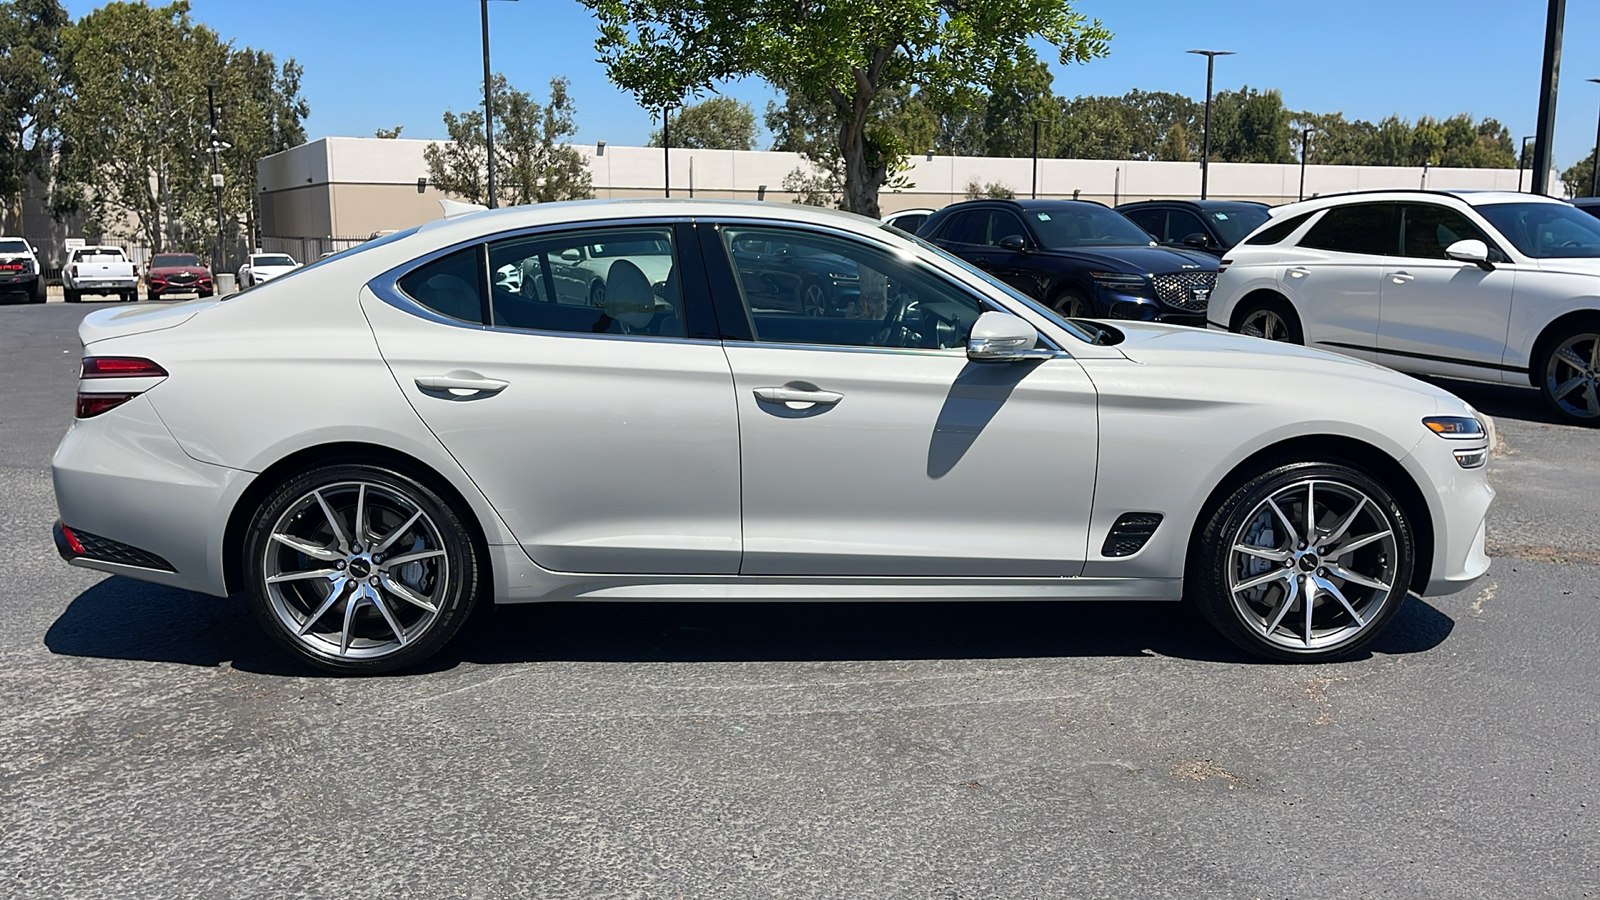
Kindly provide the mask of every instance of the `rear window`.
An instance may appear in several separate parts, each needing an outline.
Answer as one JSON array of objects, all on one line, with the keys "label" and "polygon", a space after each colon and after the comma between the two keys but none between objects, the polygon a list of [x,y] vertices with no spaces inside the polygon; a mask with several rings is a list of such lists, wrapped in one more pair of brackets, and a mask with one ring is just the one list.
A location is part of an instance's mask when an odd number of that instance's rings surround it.
[{"label": "rear window", "polygon": [[1294,216],[1264,229],[1244,242],[1250,245],[1270,245],[1280,243],[1307,221],[1316,212],[1310,212]]},{"label": "rear window", "polygon": [[1398,242],[1394,213],[1396,204],[1389,202],[1341,206],[1328,210],[1299,243],[1300,247],[1367,255],[1395,255]]},{"label": "rear window", "polygon": [[73,262],[121,262],[126,260],[122,251],[116,248],[87,248],[74,251]]}]

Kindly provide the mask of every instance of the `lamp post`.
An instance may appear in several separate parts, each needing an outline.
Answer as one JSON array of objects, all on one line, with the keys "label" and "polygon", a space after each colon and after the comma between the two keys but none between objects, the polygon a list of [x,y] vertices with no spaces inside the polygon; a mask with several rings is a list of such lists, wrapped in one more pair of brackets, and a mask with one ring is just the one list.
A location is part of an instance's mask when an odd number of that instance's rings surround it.
[{"label": "lamp post", "polygon": [[1553,140],[1556,112],[1557,92],[1564,24],[1565,0],[1549,0],[1548,8],[1541,82],[1531,184],[1531,192],[1538,194],[1547,194],[1548,175],[1552,162]]},{"label": "lamp post", "polygon": [[220,171],[220,151],[228,146],[220,138],[214,94],[217,82],[213,80],[206,83],[210,123],[209,151],[211,155],[213,164],[212,183],[215,193],[217,221],[217,241],[213,269],[213,273],[223,271],[224,228],[222,196],[223,177]]},{"label": "lamp post", "polygon": [[1235,55],[1234,51],[1196,50],[1189,50],[1188,53],[1207,56],[1207,72],[1206,95],[1204,111],[1204,125],[1201,173],[1202,177],[1200,199],[1207,199],[1212,96],[1213,90],[1214,61],[1217,56]]},{"label": "lamp post", "polygon": [[481,0],[482,53],[483,57],[485,126],[487,158],[487,206],[492,209],[497,207],[495,175],[495,159],[493,127],[492,88],[489,35],[488,0]]},{"label": "lamp post", "polygon": [[1308,126],[1303,129],[1302,140],[1302,150],[1300,164],[1300,174],[1299,195],[1298,199],[1303,201],[1305,192],[1305,179],[1310,135],[1316,130],[1312,127]]},{"label": "lamp post", "polygon": [[1038,183],[1038,165],[1039,145],[1040,127],[1037,117],[1032,122],[1032,186],[1029,199],[1036,199]]},{"label": "lamp post", "polygon": [[[1596,147],[1594,152],[1591,175],[1590,196],[1600,196],[1600,119],[1597,119]],[[1590,82],[1600,84],[1600,78],[1585,79]]]},{"label": "lamp post", "polygon": [[1528,157],[1528,142],[1534,139],[1535,136],[1525,136],[1522,138],[1521,151],[1518,160],[1519,180],[1517,192],[1523,192],[1523,175]]},{"label": "lamp post", "polygon": [[672,107],[668,105],[663,107],[663,125],[662,134],[665,198],[671,198],[670,177],[670,111]]}]

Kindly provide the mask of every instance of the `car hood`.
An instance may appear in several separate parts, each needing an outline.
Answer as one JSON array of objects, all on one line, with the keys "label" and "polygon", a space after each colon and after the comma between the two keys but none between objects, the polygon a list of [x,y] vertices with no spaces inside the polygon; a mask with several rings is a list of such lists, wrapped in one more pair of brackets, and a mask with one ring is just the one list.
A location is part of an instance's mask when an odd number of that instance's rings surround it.
[{"label": "car hood", "polygon": [[185,322],[200,312],[219,302],[210,298],[168,305],[141,305],[133,307],[98,310],[85,317],[79,327],[79,339],[86,346],[97,341],[172,328]]},{"label": "car hood", "polygon": [[1134,272],[1152,274],[1190,270],[1215,272],[1219,266],[1217,258],[1206,254],[1159,247],[1124,246],[1100,248],[1066,248],[1037,251],[1042,255],[1074,259],[1122,272]]},{"label": "car hood", "polygon": [[1177,366],[1187,369],[1218,368],[1259,372],[1269,379],[1272,373],[1301,373],[1327,376],[1338,380],[1347,392],[1356,384],[1399,389],[1437,400],[1444,399],[1453,404],[1462,402],[1446,391],[1391,369],[1350,357],[1296,345],[1229,333],[1178,326],[1116,321],[1114,326],[1124,334],[1124,340],[1115,345],[1128,359],[1138,363]]},{"label": "car hood", "polygon": [[1600,275],[1600,258],[1552,258],[1538,260],[1538,265],[1541,270],[1547,272],[1570,274],[1593,275]]}]

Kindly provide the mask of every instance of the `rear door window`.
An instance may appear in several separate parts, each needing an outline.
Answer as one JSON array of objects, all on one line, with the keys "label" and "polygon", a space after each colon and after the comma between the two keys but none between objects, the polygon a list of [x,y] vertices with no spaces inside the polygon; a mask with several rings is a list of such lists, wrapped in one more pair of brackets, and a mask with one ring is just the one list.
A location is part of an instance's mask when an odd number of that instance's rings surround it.
[{"label": "rear door window", "polygon": [[539,235],[505,240],[489,244],[488,262],[493,325],[555,332],[683,337],[687,334],[673,232],[669,226],[629,226],[623,227]]},{"label": "rear door window", "polygon": [[1127,217],[1133,221],[1159,242],[1166,242],[1166,210],[1157,208],[1143,208],[1124,213]]},{"label": "rear door window", "polygon": [[1298,244],[1302,247],[1348,253],[1381,256],[1394,256],[1398,250],[1398,240],[1395,202],[1348,205],[1332,208],[1316,223]]}]

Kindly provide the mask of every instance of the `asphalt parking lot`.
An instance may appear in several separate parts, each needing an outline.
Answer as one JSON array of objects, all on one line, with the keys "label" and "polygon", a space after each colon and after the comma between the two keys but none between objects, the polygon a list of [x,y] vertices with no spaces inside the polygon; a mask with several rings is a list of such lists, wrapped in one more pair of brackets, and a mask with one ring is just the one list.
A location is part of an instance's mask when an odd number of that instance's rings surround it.
[{"label": "asphalt parking lot", "polygon": [[853,898],[1226,897],[1600,897],[1600,502],[1600,432],[1552,424],[1527,389],[1446,384],[1497,419],[1503,444],[1492,458],[1491,573],[1464,594],[1410,601],[1365,658],[1328,666],[1253,663],[1175,606],[1124,604],[566,604],[493,610],[423,672],[361,681],[321,677],[273,651],[240,604],[66,567],[51,545],[50,453],[69,420],[79,350],[74,327],[92,303],[0,307],[0,536],[7,555],[0,605],[0,892],[12,897],[804,897]]}]

